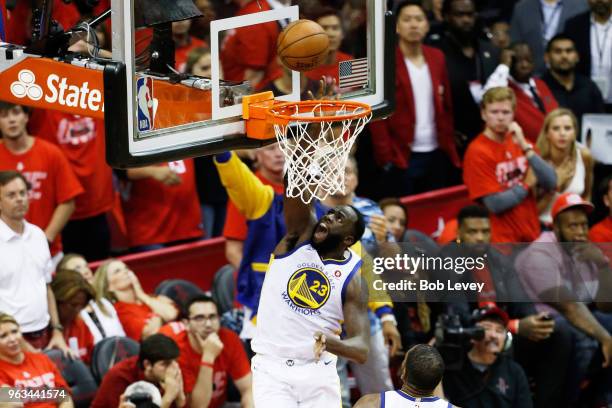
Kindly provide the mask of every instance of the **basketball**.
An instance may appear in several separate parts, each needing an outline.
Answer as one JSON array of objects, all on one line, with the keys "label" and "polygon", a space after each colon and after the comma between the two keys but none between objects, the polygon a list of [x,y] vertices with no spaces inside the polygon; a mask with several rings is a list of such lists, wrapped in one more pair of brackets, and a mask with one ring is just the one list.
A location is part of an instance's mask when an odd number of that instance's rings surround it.
[{"label": "basketball", "polygon": [[278,38],[277,45],[277,53],[280,58],[282,63],[288,68],[297,71],[306,71],[314,69],[323,62],[328,52],[329,42],[329,38],[321,26],[313,21],[305,19],[301,19],[290,24],[281,32]]}]

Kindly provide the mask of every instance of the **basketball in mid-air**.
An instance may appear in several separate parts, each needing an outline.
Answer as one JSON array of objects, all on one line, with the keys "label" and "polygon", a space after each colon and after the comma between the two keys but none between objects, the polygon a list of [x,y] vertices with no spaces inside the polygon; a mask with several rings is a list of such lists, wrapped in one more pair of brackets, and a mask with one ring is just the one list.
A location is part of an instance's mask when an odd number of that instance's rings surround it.
[{"label": "basketball in mid-air", "polygon": [[306,71],[311,70],[322,64],[328,53],[329,43],[329,38],[321,26],[313,21],[305,19],[300,19],[289,24],[280,34],[277,41],[277,54],[280,58],[281,62],[288,68],[297,71]]}]

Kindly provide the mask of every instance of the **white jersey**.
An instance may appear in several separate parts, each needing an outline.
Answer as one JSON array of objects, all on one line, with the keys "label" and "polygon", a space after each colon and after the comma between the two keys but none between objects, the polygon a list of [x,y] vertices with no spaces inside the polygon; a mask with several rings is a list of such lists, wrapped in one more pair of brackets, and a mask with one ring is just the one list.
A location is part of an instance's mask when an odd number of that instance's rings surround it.
[{"label": "white jersey", "polygon": [[447,401],[438,397],[423,397],[421,398],[413,397],[399,390],[394,390],[381,393],[381,408],[451,408],[454,406]]},{"label": "white jersey", "polygon": [[256,333],[251,345],[253,350],[259,354],[281,358],[310,360],[314,360],[314,333],[320,331],[328,336],[340,337],[343,312],[344,295],[349,282],[362,264],[361,258],[353,251],[348,248],[344,260],[322,260],[316,250],[306,241],[286,254],[272,258],[267,270],[261,294],[257,317]]}]

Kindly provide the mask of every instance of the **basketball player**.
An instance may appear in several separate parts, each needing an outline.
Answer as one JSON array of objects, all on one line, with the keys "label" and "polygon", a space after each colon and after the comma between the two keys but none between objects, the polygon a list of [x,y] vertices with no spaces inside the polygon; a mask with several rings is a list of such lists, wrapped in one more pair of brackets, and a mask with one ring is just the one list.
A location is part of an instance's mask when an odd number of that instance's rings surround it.
[{"label": "basketball player", "polygon": [[[363,364],[367,359],[369,339],[369,323],[367,315],[367,288],[363,287],[360,272],[362,261],[349,247],[360,239],[365,229],[365,222],[359,211],[349,205],[336,206],[317,221],[312,205],[306,205],[298,198],[291,198],[284,196],[284,214],[287,232],[274,251],[265,276],[258,312],[256,333],[251,345],[255,355],[252,361],[253,389],[255,408],[281,407],[285,408],[328,407],[341,407],[340,384],[336,369],[337,355]],[[346,335],[339,338],[343,327]]]},{"label": "basketball player", "polygon": [[402,372],[401,377],[403,384],[401,390],[389,391],[377,394],[369,394],[362,397],[353,408],[407,408],[411,407],[430,408],[453,408],[452,404],[445,400],[433,395],[435,389],[441,381],[445,368],[441,355],[434,347],[424,344],[417,344],[407,352],[401,368]]}]

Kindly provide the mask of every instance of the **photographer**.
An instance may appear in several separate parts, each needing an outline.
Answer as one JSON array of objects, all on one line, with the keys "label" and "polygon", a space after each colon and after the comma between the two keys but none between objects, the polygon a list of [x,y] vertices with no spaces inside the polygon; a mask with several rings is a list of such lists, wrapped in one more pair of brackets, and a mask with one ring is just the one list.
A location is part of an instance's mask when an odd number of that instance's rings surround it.
[{"label": "photographer", "polygon": [[472,258],[482,257],[485,261],[485,268],[468,270],[464,274],[448,273],[442,278],[464,283],[473,282],[485,283],[484,289],[481,293],[462,291],[453,295],[451,299],[445,298],[447,307],[444,313],[461,315],[463,323],[467,323],[473,310],[484,305],[498,306],[508,313],[510,319],[507,328],[515,337],[514,348],[516,360],[535,381],[534,406],[538,407],[561,406],[566,398],[564,391],[566,383],[566,374],[572,350],[571,331],[565,326],[556,327],[554,322],[546,312],[538,312],[527,296],[509,258],[500,252],[506,247],[498,244],[497,248],[490,245],[491,229],[488,210],[482,206],[470,205],[461,209],[458,215],[457,242],[450,243],[441,250],[440,256],[455,258],[461,257]]},{"label": "photographer", "polygon": [[464,356],[464,361],[459,370],[446,370],[443,381],[443,386],[446,397],[453,403],[465,408],[480,407],[494,407],[499,408],[512,407],[531,408],[532,404],[531,396],[526,376],[521,367],[510,358],[502,354],[511,338],[506,329],[509,319],[507,313],[496,307],[486,309],[480,309],[476,316],[476,325],[484,330],[484,337],[480,340],[471,340],[472,346]]}]

